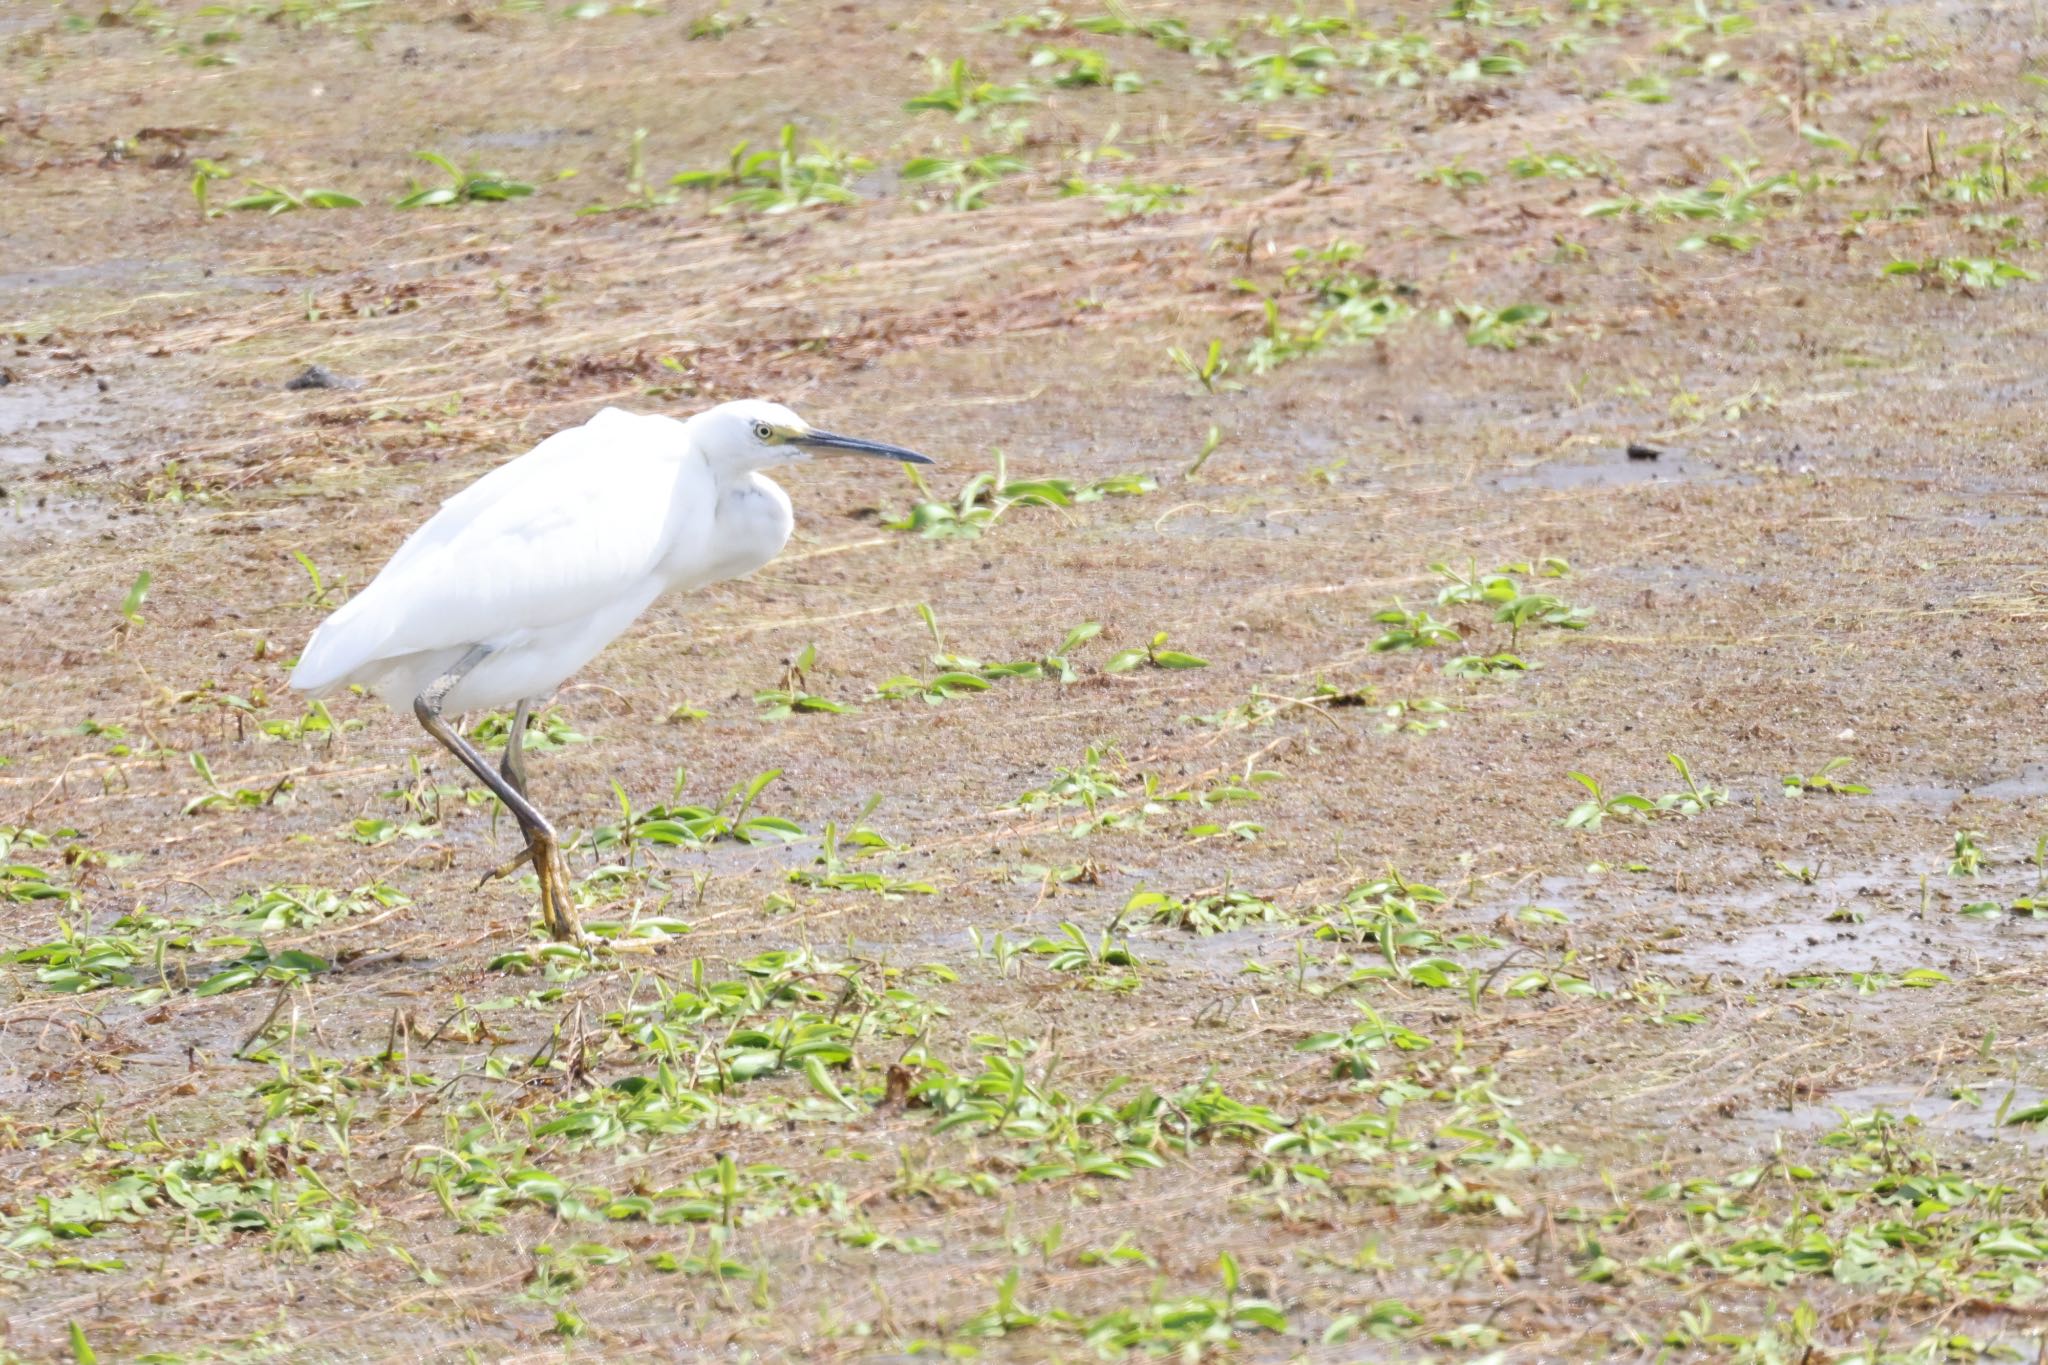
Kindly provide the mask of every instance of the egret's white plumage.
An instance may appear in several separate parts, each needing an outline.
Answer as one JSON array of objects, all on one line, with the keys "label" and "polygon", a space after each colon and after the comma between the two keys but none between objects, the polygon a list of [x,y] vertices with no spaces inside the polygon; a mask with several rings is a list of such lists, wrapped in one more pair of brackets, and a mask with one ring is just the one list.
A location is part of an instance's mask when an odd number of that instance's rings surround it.
[{"label": "egret's white plumage", "polygon": [[321,625],[293,671],[293,686],[320,695],[361,683],[395,705],[405,705],[474,645],[493,651],[452,689],[444,704],[457,711],[546,695],[591,659],[665,590],[696,588],[757,569],[782,549],[793,522],[788,498],[773,482],[729,459],[716,469],[692,425],[745,415],[788,425],[795,415],[773,404],[744,403],[713,410],[689,421],[606,409],[581,426],[559,432],[460,491],[408,538],[376,578]]},{"label": "egret's white plumage", "polygon": [[[548,695],[626,629],[660,595],[746,575],[781,551],[794,525],[789,497],[762,471],[826,450],[844,450],[915,463],[930,462],[906,449],[819,432],[783,405],[745,399],[720,405],[684,421],[606,408],[581,426],[560,432],[462,490],[408,538],[375,579],[322,624],[293,667],[292,686],[321,696],[360,683],[394,706],[406,705],[513,809],[534,848],[552,844],[552,831],[526,800],[516,733],[507,750],[504,791],[481,758],[438,723],[440,711],[527,704]],[[561,932],[549,905],[548,873],[543,871],[543,915]]]}]

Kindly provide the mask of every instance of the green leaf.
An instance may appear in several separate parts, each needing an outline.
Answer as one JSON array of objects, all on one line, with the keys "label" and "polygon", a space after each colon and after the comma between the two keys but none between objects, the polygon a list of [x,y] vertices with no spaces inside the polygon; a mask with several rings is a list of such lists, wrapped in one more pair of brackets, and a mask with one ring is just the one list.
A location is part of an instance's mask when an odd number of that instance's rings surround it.
[{"label": "green leaf", "polygon": [[429,151],[418,151],[414,153],[416,158],[427,162],[441,169],[451,177],[458,180],[462,178],[459,169],[447,158],[437,153]]},{"label": "green leaf", "polygon": [[803,1070],[813,1089],[826,1098],[844,1106],[849,1112],[858,1113],[860,1108],[846,1097],[833,1081],[821,1056],[813,1054],[803,1057]]},{"label": "green leaf", "polygon": [[216,974],[195,988],[194,995],[201,997],[209,997],[246,986],[254,982],[260,974],[257,968],[247,965],[238,965]]},{"label": "green leaf", "polygon": [[1056,653],[1061,656],[1067,655],[1084,643],[1098,635],[1102,628],[1099,622],[1085,621],[1068,631]]},{"label": "green leaf", "polygon": [[442,186],[419,191],[405,196],[396,201],[395,207],[403,209],[438,206],[454,202],[458,196],[454,188]]},{"label": "green leaf", "polygon": [[125,597],[121,606],[122,615],[130,622],[138,626],[144,624],[140,610],[146,599],[152,583],[152,575],[148,570],[139,572]]},{"label": "green leaf", "polygon": [[931,686],[936,689],[953,688],[974,691],[987,691],[991,685],[988,680],[974,674],[954,671],[941,674],[932,680]]}]

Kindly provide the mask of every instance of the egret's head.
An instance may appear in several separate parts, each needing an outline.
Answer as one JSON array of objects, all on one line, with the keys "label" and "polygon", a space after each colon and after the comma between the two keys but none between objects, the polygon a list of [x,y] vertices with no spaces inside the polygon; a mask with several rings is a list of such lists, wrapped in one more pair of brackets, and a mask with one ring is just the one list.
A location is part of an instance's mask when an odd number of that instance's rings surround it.
[{"label": "egret's head", "polygon": [[693,441],[716,470],[738,472],[764,469],[809,459],[813,454],[838,453],[860,454],[914,464],[932,464],[932,459],[897,446],[838,435],[817,429],[782,404],[750,399],[723,403],[688,420]]}]

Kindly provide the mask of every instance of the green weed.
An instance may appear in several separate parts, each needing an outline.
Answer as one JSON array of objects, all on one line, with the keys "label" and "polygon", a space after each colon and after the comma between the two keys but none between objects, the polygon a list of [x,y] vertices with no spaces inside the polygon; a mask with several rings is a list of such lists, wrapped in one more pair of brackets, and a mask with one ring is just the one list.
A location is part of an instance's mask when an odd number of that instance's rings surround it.
[{"label": "green weed", "polygon": [[955,211],[972,211],[986,206],[986,195],[1000,180],[1024,172],[1027,165],[1020,159],[1009,154],[987,153],[976,156],[963,147],[962,156],[955,158],[929,156],[913,158],[903,164],[899,173],[906,182],[939,186],[952,191],[946,205]]},{"label": "green weed", "polygon": [[1784,795],[1792,798],[1808,793],[1848,795],[1870,795],[1871,788],[1860,783],[1849,781],[1838,775],[1845,772],[1852,760],[1844,755],[1830,759],[1814,774],[1787,773],[1780,780]]},{"label": "green weed", "polygon": [[762,708],[761,718],[773,720],[808,713],[843,714],[855,708],[807,691],[807,680],[816,663],[816,645],[807,644],[786,666],[780,686],[757,691],[754,695],[754,702]]},{"label": "green weed", "polygon": [[1688,816],[1702,814],[1726,803],[1730,798],[1729,791],[1698,782],[1685,758],[1671,753],[1667,759],[1685,783],[1684,790],[1661,795],[1653,799],[1632,793],[1608,794],[1599,782],[1585,773],[1574,771],[1567,775],[1587,790],[1589,797],[1573,809],[1564,821],[1565,828],[1597,830],[1608,815],[1640,820],[1669,815]]},{"label": "green weed", "polygon": [[349,208],[360,207],[362,202],[358,197],[336,190],[320,188],[296,190],[251,180],[252,192],[229,201],[224,208],[234,211],[259,211],[271,216],[292,211]]},{"label": "green weed", "polygon": [[183,807],[182,813],[189,815],[221,806],[247,808],[270,806],[292,791],[294,783],[289,776],[281,778],[269,788],[236,788],[231,790],[223,788],[214,776],[210,763],[203,753],[195,750],[188,755],[190,763],[205,785],[205,791],[189,800]]},{"label": "green weed", "polygon": [[976,78],[962,58],[948,63],[930,60],[934,83],[933,89],[906,102],[904,108],[912,112],[937,111],[950,113],[962,123],[982,118],[997,110],[1037,102],[1039,97],[1028,85],[1000,85]]},{"label": "green weed", "polygon": [[1137,496],[1157,490],[1157,481],[1150,474],[1116,474],[1083,485],[1064,478],[1010,480],[1003,452],[995,452],[995,469],[970,476],[950,502],[937,499],[914,469],[910,476],[922,499],[905,514],[883,519],[886,529],[914,532],[929,538],[973,538],[981,535],[1012,509],[1023,506],[1065,508],[1113,496]]},{"label": "green weed", "polygon": [[1144,666],[1167,670],[1184,670],[1208,667],[1208,660],[1182,652],[1165,649],[1167,633],[1162,631],[1154,634],[1144,646],[1117,651],[1103,666],[1103,671],[1110,674],[1125,672]]},{"label": "green weed", "polygon": [[2036,272],[2005,260],[1981,257],[1950,256],[1928,258],[1921,260],[1894,260],[1884,267],[1882,274],[1890,278],[1910,277],[1925,287],[1944,287],[1967,293],[1999,289],[2014,281],[2037,282],[2040,277]]},{"label": "green weed", "polygon": [[731,787],[715,807],[679,804],[686,776],[679,770],[670,803],[636,811],[621,791],[617,793],[622,816],[618,824],[597,827],[589,836],[592,849],[629,848],[636,842],[696,849],[724,840],[746,844],[802,839],[803,827],[785,817],[754,813],[754,807],[768,787],[781,776],[781,769],[769,769]]},{"label": "green weed", "polygon": [[1534,332],[1550,324],[1551,316],[1547,309],[1534,304],[1519,304],[1496,310],[1479,305],[1458,304],[1439,312],[1439,322],[1447,326],[1463,326],[1467,346],[1504,350],[1513,350],[1536,338]]},{"label": "green weed", "polygon": [[1375,613],[1372,620],[1389,628],[1373,641],[1371,647],[1374,652],[1419,649],[1462,643],[1462,636],[1454,624],[1434,617],[1426,610],[1408,610],[1398,603]]},{"label": "green weed", "polygon": [[1074,47],[1041,48],[1031,55],[1031,67],[1052,69],[1051,84],[1066,88],[1099,87],[1118,93],[1132,93],[1144,87],[1143,78],[1135,71],[1113,69],[1109,57],[1098,49]]},{"label": "green weed", "polygon": [[449,183],[436,186],[423,186],[415,182],[408,193],[395,201],[395,207],[402,209],[447,206],[475,202],[503,202],[532,195],[536,190],[533,185],[511,179],[501,172],[477,170],[464,171],[446,157],[430,151],[418,151],[415,156],[443,172]]},{"label": "green weed", "polygon": [[[1203,356],[1197,360],[1181,347],[1169,346],[1166,353],[1173,365],[1196,382],[1204,392],[1213,393],[1242,387],[1225,379],[1231,363],[1224,355],[1224,346],[1222,340],[1212,338]],[[1189,471],[1191,475],[1210,451],[1206,450]]]},{"label": "green weed", "polygon": [[858,197],[847,182],[873,166],[871,162],[812,139],[799,151],[796,125],[784,123],[772,148],[749,152],[750,143],[743,141],[732,148],[726,167],[677,173],[669,183],[680,188],[731,190],[720,211],[741,210],[774,215],[823,204],[855,203]]}]

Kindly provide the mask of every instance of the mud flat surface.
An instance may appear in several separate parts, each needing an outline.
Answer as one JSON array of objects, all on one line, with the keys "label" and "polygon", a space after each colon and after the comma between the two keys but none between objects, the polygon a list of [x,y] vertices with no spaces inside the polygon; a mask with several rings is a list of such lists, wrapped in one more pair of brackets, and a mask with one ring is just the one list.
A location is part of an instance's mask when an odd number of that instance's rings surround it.
[{"label": "mud flat surface", "polygon": [[[862,6],[173,1],[152,5],[16,4],[0,25],[0,1086],[0,1355],[27,1360],[1001,1359],[2035,1360],[2048,1227],[2041,1172],[2048,770],[2040,15],[2023,5],[1388,5]],[[826,463],[793,473],[797,538],[755,578],[661,605],[558,695],[533,746],[537,796],[569,834],[588,948],[541,939],[529,881],[476,886],[515,831],[405,719],[354,696],[312,710],[284,684],[305,637],[449,492],[605,404],[676,413],[751,393],[943,459],[925,480]],[[312,364],[360,386],[286,388]],[[442,183],[469,199],[399,207]]]}]

